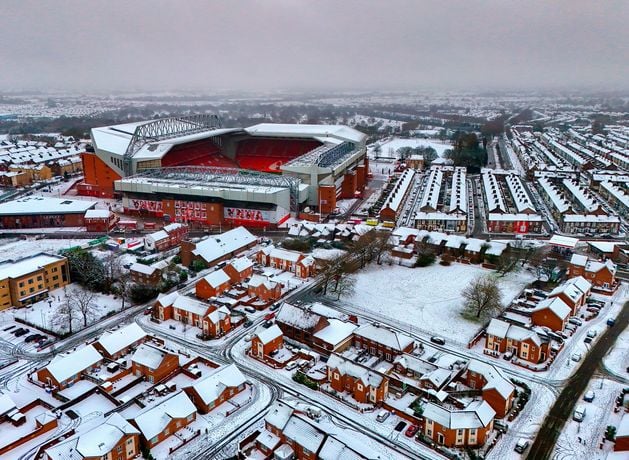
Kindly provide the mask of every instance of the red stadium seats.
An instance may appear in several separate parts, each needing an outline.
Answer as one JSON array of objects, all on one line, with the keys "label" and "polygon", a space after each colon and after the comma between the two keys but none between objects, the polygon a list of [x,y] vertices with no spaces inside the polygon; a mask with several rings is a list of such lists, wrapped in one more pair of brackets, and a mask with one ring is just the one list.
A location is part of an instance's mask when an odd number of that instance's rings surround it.
[{"label": "red stadium seats", "polygon": [[321,143],[314,140],[288,139],[247,139],[239,142],[237,148],[235,160],[239,167],[245,169],[250,169],[265,172],[280,172],[281,165],[318,147]]},{"label": "red stadium seats", "polygon": [[191,166],[204,166],[227,167],[237,167],[236,163],[231,160],[220,153],[220,148],[208,139],[200,141],[174,146],[161,160],[162,167]]}]

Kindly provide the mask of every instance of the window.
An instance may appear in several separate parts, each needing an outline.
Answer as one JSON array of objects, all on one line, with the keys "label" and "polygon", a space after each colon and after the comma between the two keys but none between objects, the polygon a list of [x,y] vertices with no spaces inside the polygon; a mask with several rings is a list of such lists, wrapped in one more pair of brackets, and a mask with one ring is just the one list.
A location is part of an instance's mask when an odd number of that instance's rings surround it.
[{"label": "window", "polygon": [[117,448],[117,452],[119,453],[123,452],[122,451],[123,446],[121,445],[120,444]]},{"label": "window", "polygon": [[128,446],[129,445],[133,444],[133,438],[129,438],[127,441]]},{"label": "window", "polygon": [[362,391],[363,389],[363,385],[359,383],[358,382],[357,387],[358,391]]},{"label": "window", "polygon": [[24,287],[24,282],[23,281],[19,283],[19,287]]},{"label": "window", "polygon": [[42,279],[43,279],[41,275],[40,275],[38,276],[37,277],[37,281],[42,281]]},{"label": "window", "polygon": [[28,284],[33,284],[34,282],[32,278],[31,277],[28,281]]}]

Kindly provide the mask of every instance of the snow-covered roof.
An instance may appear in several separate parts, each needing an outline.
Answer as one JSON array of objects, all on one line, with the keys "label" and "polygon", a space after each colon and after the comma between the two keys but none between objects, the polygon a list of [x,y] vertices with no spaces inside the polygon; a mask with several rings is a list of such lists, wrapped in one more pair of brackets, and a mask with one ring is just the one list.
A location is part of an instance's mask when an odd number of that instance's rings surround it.
[{"label": "snow-covered roof", "polygon": [[63,382],[69,378],[95,365],[104,359],[102,355],[95,349],[93,345],[88,345],[77,350],[65,356],[55,358],[46,368],[55,379],[59,382]]},{"label": "snow-covered roof", "polygon": [[151,344],[143,343],[136,350],[132,356],[132,361],[138,364],[153,370],[158,368],[164,359],[169,353],[166,351],[158,347]]},{"label": "snow-covered roof", "polygon": [[277,338],[282,336],[283,332],[282,331],[277,324],[273,324],[270,328],[266,329],[262,329],[257,332],[256,335],[262,344],[266,344]]},{"label": "snow-covered roof", "polygon": [[587,265],[588,258],[587,256],[579,254],[573,254],[570,261],[571,264],[574,265],[585,267],[586,263]]},{"label": "snow-covered roof", "polygon": [[12,399],[9,394],[2,394],[4,395],[0,395],[0,417],[5,414],[12,411],[13,410],[17,407],[13,400]]},{"label": "snow-covered roof", "polygon": [[192,384],[191,386],[197,393],[204,403],[208,404],[215,401],[223,392],[227,388],[235,388],[244,384],[247,380],[234,363],[226,366],[220,367],[203,379]]},{"label": "snow-covered roof", "polygon": [[398,211],[403,199],[407,194],[407,193],[414,182],[416,171],[412,169],[406,169],[399,178],[383,204],[382,209],[387,208],[396,212]]},{"label": "snow-covered roof", "polygon": [[537,180],[539,184],[542,188],[551,201],[555,209],[561,214],[568,212],[571,208],[570,203],[562,196],[560,191],[557,186],[545,178],[541,178]]},{"label": "snow-covered roof", "polygon": [[332,138],[331,141],[335,139],[357,143],[363,143],[366,139],[366,135],[355,129],[341,125],[323,125],[301,124],[280,124],[262,123],[245,129],[245,131],[254,136],[285,137],[314,137],[322,139]]},{"label": "snow-covered roof", "polygon": [[600,251],[606,253],[613,253],[617,244],[616,242],[600,241],[595,241],[588,241],[587,244]]},{"label": "snow-covered roof", "polygon": [[317,332],[312,336],[335,347],[349,338],[357,327],[354,323],[338,320],[331,317],[328,321],[328,325]]},{"label": "snow-covered roof", "polygon": [[242,272],[246,270],[254,265],[254,262],[248,258],[243,256],[244,257],[239,257],[231,261],[229,265],[231,265],[238,273]]},{"label": "snow-covered roof", "polygon": [[271,290],[277,286],[278,282],[273,280],[266,276],[257,274],[254,274],[247,283],[248,286],[255,288],[264,285],[266,289]]},{"label": "snow-covered roof", "polygon": [[216,288],[220,286],[225,283],[228,283],[230,280],[230,278],[225,271],[221,269],[222,270],[217,270],[207,275],[203,278],[211,287]]},{"label": "snow-covered roof", "polygon": [[222,306],[216,309],[215,309],[205,316],[207,319],[214,324],[217,324],[231,314],[230,310],[226,306]]},{"label": "snow-covered roof", "polygon": [[348,318],[346,315],[319,303],[315,303],[311,305],[301,308],[293,305],[285,301],[275,318],[278,322],[283,323],[305,330],[314,328],[322,317],[327,319],[334,318],[347,322]]},{"label": "snow-covered roof", "polygon": [[425,210],[425,208],[429,209],[436,210],[438,205],[440,192],[443,178],[443,168],[431,168],[427,183],[422,196],[420,204],[420,209]]},{"label": "snow-covered roof", "polygon": [[458,211],[467,212],[467,193],[466,170],[464,167],[456,167],[452,179],[450,194],[450,200],[448,212],[452,213]]},{"label": "snow-covered roof", "polygon": [[209,305],[190,297],[180,294],[177,290],[169,294],[161,294],[157,300],[162,306],[166,307],[171,305],[175,308],[195,314],[200,316],[204,316],[208,309]]},{"label": "snow-covered roof", "polygon": [[367,368],[343,358],[333,353],[329,358],[327,363],[327,367],[332,370],[336,369],[343,375],[349,375],[357,379],[361,380],[364,385],[374,387],[379,387],[383,380],[383,376]]},{"label": "snow-covered roof", "polygon": [[[118,413],[113,413],[100,424],[86,431],[79,432],[79,434],[45,449],[46,454],[50,460],[65,460],[86,458],[100,458],[107,457],[110,452],[114,454],[113,450],[119,443],[122,438],[128,435],[139,434],[139,431],[128,422]],[[78,458],[73,452],[79,453]]]},{"label": "snow-covered roof", "polygon": [[533,310],[534,312],[546,309],[548,309],[554,313],[559,319],[565,320],[570,314],[572,310],[569,306],[558,297],[549,297],[539,302]]},{"label": "snow-covered roof", "polygon": [[468,364],[468,370],[482,375],[485,379],[487,381],[483,388],[483,390],[495,389],[504,399],[508,399],[514,392],[515,388],[511,382],[503,375],[499,369],[491,365],[475,359],[471,359]]},{"label": "snow-covered roof", "polygon": [[377,326],[373,324],[367,324],[360,327],[354,331],[355,335],[384,345],[396,351],[403,351],[410,345],[414,343],[414,338],[383,326]]},{"label": "snow-covered roof", "polygon": [[271,451],[275,449],[281,441],[280,438],[273,433],[265,429],[263,429],[256,438],[255,441],[267,449]]},{"label": "snow-covered roof", "polygon": [[181,391],[159,403],[144,410],[137,415],[133,419],[140,430],[145,439],[149,440],[161,433],[173,419],[184,419],[191,415],[196,413],[196,408],[185,392]]},{"label": "snow-covered roof", "polygon": [[150,265],[146,265],[141,263],[135,263],[130,267],[130,271],[139,273],[147,275],[151,275],[158,269],[155,267]]},{"label": "snow-covered roof", "polygon": [[157,231],[152,233],[146,236],[145,239],[156,242],[169,238],[169,234],[165,231],[163,230],[159,230]]},{"label": "snow-covered roof", "polygon": [[146,334],[142,328],[136,323],[132,323],[128,325],[101,337],[98,342],[106,352],[112,355],[145,338]]},{"label": "snow-covered roof", "polygon": [[89,219],[105,219],[109,218],[111,214],[112,214],[110,210],[104,209],[89,209],[85,214],[84,218]]},{"label": "snow-covered roof", "polygon": [[297,263],[298,261],[305,256],[301,252],[284,249],[282,248],[272,247],[268,253],[270,257],[288,261]]},{"label": "snow-covered roof", "polygon": [[549,297],[553,297],[563,293],[574,302],[577,302],[590,291],[592,286],[591,283],[581,276],[571,278],[555,288],[550,294]]},{"label": "snow-covered roof", "polygon": [[92,201],[35,196],[28,196],[28,197],[6,202],[0,204],[0,215],[27,215],[42,214],[46,215],[53,214],[84,214],[88,210],[95,207],[98,202]]},{"label": "snow-covered roof", "polygon": [[301,418],[294,415],[289,418],[289,419],[283,431],[283,435],[288,438],[293,440],[298,444],[311,452],[317,452],[319,449],[325,438],[325,434],[314,426]]},{"label": "snow-covered roof", "polygon": [[506,212],[507,210],[504,200],[501,187],[497,179],[492,170],[484,168],[481,175],[483,180],[483,189],[485,193],[485,197],[487,204],[487,208],[489,212]]},{"label": "snow-covered roof", "polygon": [[206,262],[211,263],[227,255],[244,249],[249,245],[256,242],[258,238],[253,235],[244,227],[238,227],[219,235],[211,236],[204,240],[196,244],[196,248],[193,250],[193,254],[201,256]]},{"label": "snow-covered roof", "polygon": [[446,408],[430,402],[425,403],[423,409],[423,417],[451,429],[459,429],[482,428],[486,427],[494,418],[496,413],[486,401],[482,401],[474,402],[464,409],[460,410],[450,410]]},{"label": "snow-covered roof", "polygon": [[293,408],[281,402],[276,402],[269,410],[265,417],[265,422],[279,429],[279,430],[283,430],[286,424],[291,416],[293,412]]},{"label": "snow-covered roof", "polygon": [[41,253],[16,260],[8,260],[0,263],[0,280],[3,280],[7,278],[17,278],[37,270],[52,263],[58,262],[64,260],[64,257],[42,253]]},{"label": "snow-covered roof", "polygon": [[552,245],[560,246],[569,248],[574,249],[579,241],[579,239],[577,238],[568,237],[560,235],[555,234],[550,238],[549,243]]}]

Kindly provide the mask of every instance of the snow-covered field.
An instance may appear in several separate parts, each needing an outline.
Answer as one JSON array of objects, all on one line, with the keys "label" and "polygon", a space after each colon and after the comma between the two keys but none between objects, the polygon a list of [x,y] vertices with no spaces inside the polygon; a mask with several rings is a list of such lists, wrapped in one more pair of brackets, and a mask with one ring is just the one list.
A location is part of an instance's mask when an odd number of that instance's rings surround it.
[{"label": "snow-covered field", "polygon": [[[57,312],[60,306],[65,305],[66,301],[66,294],[82,288],[76,284],[72,284],[67,287],[65,293],[63,288],[51,291],[49,298],[40,301],[30,306],[18,309],[10,309],[0,312],[0,317],[9,321],[16,317],[49,330],[60,332],[68,330],[62,317]],[[119,311],[122,305],[121,300],[109,295],[94,293],[93,307],[90,311],[88,321],[88,325],[103,317],[108,313],[114,311]],[[75,332],[83,328],[83,319],[77,311],[74,315],[72,325]],[[126,306],[131,305],[127,301]]]},{"label": "snow-covered field", "polygon": [[379,145],[381,149],[378,156],[383,157],[397,157],[397,150],[402,147],[431,147],[435,149],[439,157],[443,156],[445,150],[453,148],[449,142],[436,139],[424,139],[412,138],[408,139],[398,138],[393,138]]},{"label": "snow-covered field", "polygon": [[86,243],[90,241],[89,239],[37,239],[33,238],[25,239],[13,239],[0,239],[0,260],[17,259],[43,252],[55,254],[61,249],[68,248]]},{"label": "snow-covered field", "polygon": [[611,371],[621,376],[629,377],[629,375],[626,371],[629,366],[629,328],[627,328],[619,336],[614,346],[604,358],[604,365]]},{"label": "snow-covered field", "polygon": [[[463,301],[461,292],[475,277],[496,273],[491,270],[481,268],[477,266],[453,263],[450,267],[436,264],[430,267],[414,268],[373,264],[356,274],[355,294],[345,299],[358,307],[407,323],[415,329],[443,336],[462,343],[471,339],[483,324],[469,321],[462,317]],[[534,278],[530,273],[523,271],[516,273],[512,273],[503,278],[498,278],[505,304],[512,300]]]}]

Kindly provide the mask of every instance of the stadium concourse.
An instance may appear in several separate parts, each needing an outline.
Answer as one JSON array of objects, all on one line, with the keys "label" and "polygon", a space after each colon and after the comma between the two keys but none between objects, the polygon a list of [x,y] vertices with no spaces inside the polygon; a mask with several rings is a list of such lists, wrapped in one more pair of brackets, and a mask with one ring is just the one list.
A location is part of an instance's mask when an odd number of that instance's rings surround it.
[{"label": "stadium concourse", "polygon": [[202,114],[93,128],[91,132],[93,150],[82,154],[84,181],[76,187],[80,195],[121,198],[125,213],[164,218],[201,227],[216,225],[243,225],[251,227],[273,228],[308,208],[328,215],[336,208],[336,199],[350,199],[359,196],[366,186],[369,167],[365,147],[366,136],[355,129],[337,125],[260,124],[245,128],[223,128],[219,116]]}]

